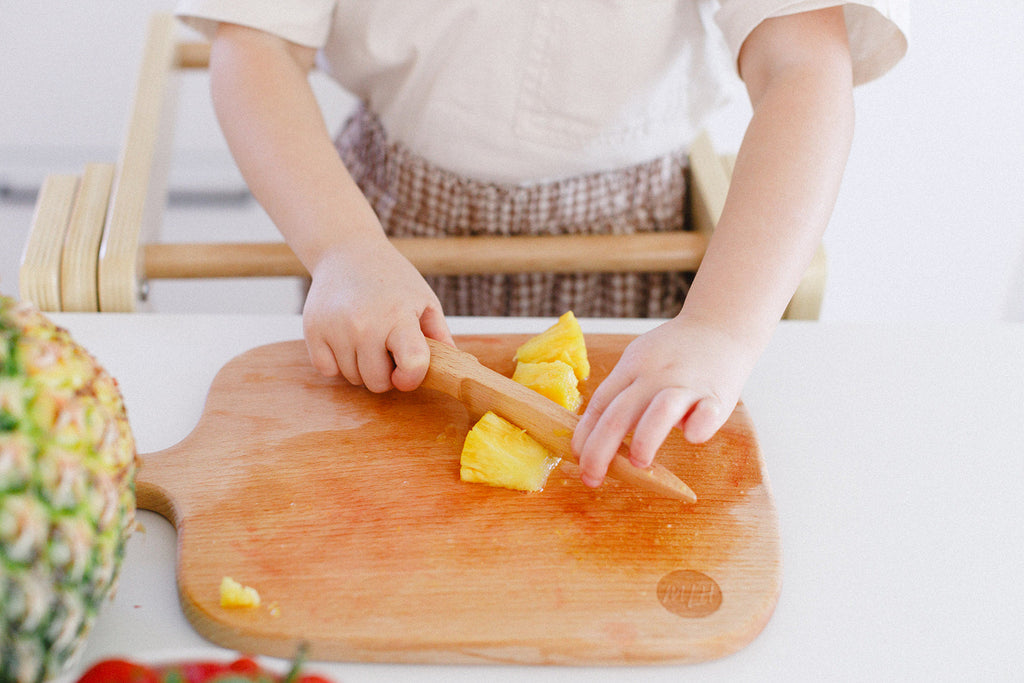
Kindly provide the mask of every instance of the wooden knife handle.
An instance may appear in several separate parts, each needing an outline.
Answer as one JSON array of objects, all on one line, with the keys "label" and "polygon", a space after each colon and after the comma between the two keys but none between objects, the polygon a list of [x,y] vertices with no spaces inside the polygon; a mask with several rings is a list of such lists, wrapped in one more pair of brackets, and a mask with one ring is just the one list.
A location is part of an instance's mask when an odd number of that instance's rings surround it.
[{"label": "wooden knife handle", "polygon": [[[422,386],[445,393],[465,403],[473,413],[480,414],[490,410],[523,429],[548,449],[575,462],[579,462],[571,448],[571,440],[579,418],[548,398],[482,365],[473,355],[437,341],[428,339],[431,352],[430,364]],[[695,502],[697,497],[686,484],[663,466],[656,464],[646,468],[635,467],[628,459],[628,450],[621,444],[609,467],[608,475],[618,480],[670,498]]]}]

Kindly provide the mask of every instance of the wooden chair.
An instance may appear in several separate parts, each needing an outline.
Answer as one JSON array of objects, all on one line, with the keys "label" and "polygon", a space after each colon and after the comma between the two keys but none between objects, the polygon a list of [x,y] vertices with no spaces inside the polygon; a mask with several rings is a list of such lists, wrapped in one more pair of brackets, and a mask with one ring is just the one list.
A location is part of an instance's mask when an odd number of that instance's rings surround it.
[{"label": "wooden chair", "polygon": [[[20,271],[20,296],[48,311],[135,311],[143,285],[148,279],[237,277],[306,276],[306,271],[285,243],[178,244],[154,242],[166,203],[166,179],[169,166],[175,99],[173,87],[177,71],[208,67],[209,44],[181,40],[175,18],[160,13],[151,19],[124,142],[117,162],[87,164],[80,176],[61,174],[47,177],[40,191]],[[694,231],[624,235],[519,237],[397,238],[391,241],[423,274],[526,272],[696,271],[722,209],[732,172],[732,158],[718,155],[705,134],[694,141],[689,158],[689,205]],[[825,253],[820,249],[784,316],[793,319],[817,319],[820,310],[825,278]]]}]

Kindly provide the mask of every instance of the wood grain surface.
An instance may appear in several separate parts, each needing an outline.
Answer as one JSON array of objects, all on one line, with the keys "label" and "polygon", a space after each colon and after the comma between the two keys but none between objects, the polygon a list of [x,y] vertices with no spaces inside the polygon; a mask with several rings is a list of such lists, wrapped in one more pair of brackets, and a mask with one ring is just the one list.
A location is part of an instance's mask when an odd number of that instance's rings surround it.
[{"label": "wood grain surface", "polygon": [[[724,656],[748,644],[770,619],[780,588],[780,551],[777,517],[751,422],[742,403],[714,440],[694,447],[674,433],[658,460],[690,484],[699,499],[692,505],[611,481],[596,491],[581,485],[570,462],[556,469],[543,492],[529,494],[459,481],[459,455],[471,419],[460,402],[435,390],[375,394],[317,374],[300,340],[256,348],[229,362],[215,378],[198,425],[186,439],[166,450],[144,456],[138,486],[139,506],[167,516],[178,532],[178,588],[183,611],[200,634],[223,647],[288,658],[304,640],[313,660],[453,663],[614,664],[693,662]],[[464,337],[456,343],[496,371],[511,375],[514,351],[527,336]],[[592,376],[582,387],[585,399],[610,370],[631,336],[589,335]],[[218,586],[225,575],[258,589],[264,603],[253,609],[220,608]]]}]

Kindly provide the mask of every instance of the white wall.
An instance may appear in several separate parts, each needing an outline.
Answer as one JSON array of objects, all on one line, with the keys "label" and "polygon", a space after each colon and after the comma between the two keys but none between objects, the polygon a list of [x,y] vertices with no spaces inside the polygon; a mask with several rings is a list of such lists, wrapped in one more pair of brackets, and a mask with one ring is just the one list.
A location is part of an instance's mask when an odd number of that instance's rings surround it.
[{"label": "white wall", "polygon": [[[176,0],[136,0],[130,3],[96,0],[68,3],[58,0],[5,4],[0,29],[0,179],[30,180],[34,172],[78,170],[84,162],[116,160],[128,114],[148,22],[153,11],[171,12]],[[209,99],[206,74],[183,72],[180,82],[178,120],[175,129],[176,160],[173,186],[191,189],[197,182],[212,182],[229,187],[240,181],[218,129]],[[319,78],[314,81],[326,105],[343,99],[334,87],[327,87],[326,79]]]},{"label": "white wall", "polygon": [[1024,94],[1024,51],[1020,36],[1024,23],[1024,4],[1017,0],[992,0],[980,3],[939,0],[913,3],[910,51],[904,61],[884,79],[857,90],[858,119],[856,137],[842,193],[826,240],[831,259],[829,292],[823,317],[862,320],[994,320],[1005,316],[1024,321]]},{"label": "white wall", "polygon": [[[938,0],[913,3],[910,53],[892,73],[857,90],[857,132],[842,191],[826,239],[829,275],[823,320],[1024,320],[1024,99],[1024,52],[1018,35],[1024,26],[1024,4],[1018,0],[991,0],[982,4]],[[96,0],[71,3],[46,0],[5,4],[0,39],[0,184],[29,187],[48,171],[79,170],[84,162],[115,160],[122,133],[146,20],[152,10],[170,10],[173,0],[118,3]],[[241,184],[217,131],[202,76],[185,80],[173,186],[183,188],[214,185],[222,190]],[[166,232],[188,232],[186,239],[230,239],[232,230],[255,238],[273,231],[260,211],[250,206],[234,210],[169,212]],[[226,290],[158,282],[156,310],[259,309],[274,297],[237,297]],[[0,199],[0,287],[10,292],[29,211]],[[732,116],[717,136],[727,148],[738,138]],[[286,283],[279,306],[294,307],[294,286]],[[326,87],[318,89],[327,105],[339,102]]]}]

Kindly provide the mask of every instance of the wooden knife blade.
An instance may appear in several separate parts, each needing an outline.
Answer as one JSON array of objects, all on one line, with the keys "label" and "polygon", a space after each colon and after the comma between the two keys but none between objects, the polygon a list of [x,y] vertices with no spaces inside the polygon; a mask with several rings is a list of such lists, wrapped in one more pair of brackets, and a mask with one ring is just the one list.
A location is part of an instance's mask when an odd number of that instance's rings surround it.
[{"label": "wooden knife blade", "polygon": [[[570,446],[572,436],[579,418],[550,399],[482,365],[473,355],[432,339],[427,339],[431,353],[430,364],[422,386],[445,393],[463,402],[473,413],[480,415],[490,410],[523,429],[537,441],[556,454],[578,462]],[[692,503],[698,499],[690,487],[666,468],[658,464],[645,468],[637,468],[629,461],[627,447],[621,444],[609,467],[608,475],[622,482],[637,486],[659,495]]]}]

